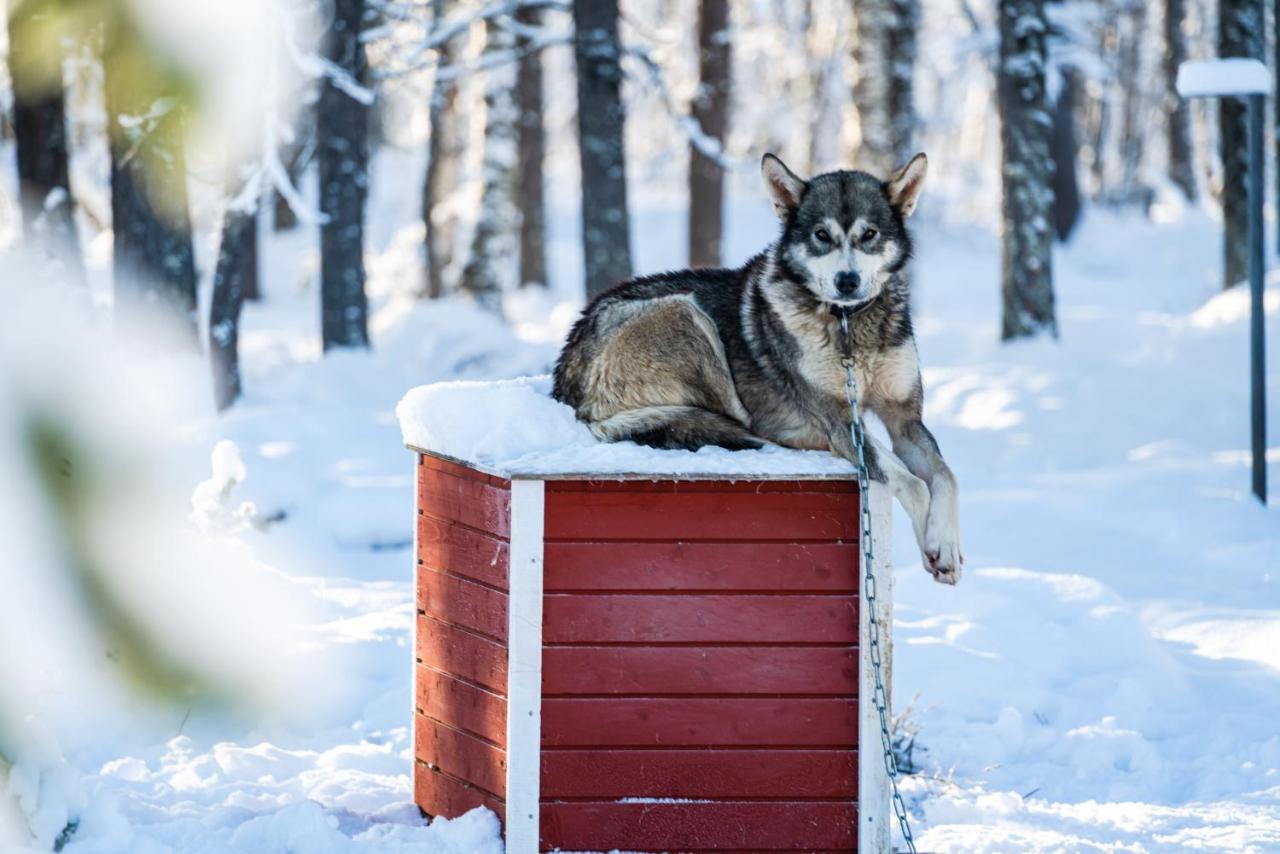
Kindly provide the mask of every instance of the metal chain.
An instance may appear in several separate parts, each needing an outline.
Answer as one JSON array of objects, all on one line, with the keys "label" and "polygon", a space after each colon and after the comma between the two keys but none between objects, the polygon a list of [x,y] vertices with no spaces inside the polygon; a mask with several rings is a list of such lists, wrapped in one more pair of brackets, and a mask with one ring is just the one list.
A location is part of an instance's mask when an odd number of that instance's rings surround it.
[{"label": "metal chain", "polygon": [[898,787],[899,774],[893,751],[889,723],[888,697],[884,681],[876,580],[873,570],[874,553],[871,530],[871,513],[869,505],[869,480],[865,457],[865,431],[858,404],[858,387],[854,372],[848,317],[845,311],[839,314],[841,334],[841,363],[845,370],[845,395],[851,410],[850,433],[855,448],[861,522],[861,553],[864,598],[869,630],[869,654],[872,664],[874,679],[873,701],[878,714],[885,769],[890,782],[892,807],[909,852],[915,854],[916,850],[905,804]]}]

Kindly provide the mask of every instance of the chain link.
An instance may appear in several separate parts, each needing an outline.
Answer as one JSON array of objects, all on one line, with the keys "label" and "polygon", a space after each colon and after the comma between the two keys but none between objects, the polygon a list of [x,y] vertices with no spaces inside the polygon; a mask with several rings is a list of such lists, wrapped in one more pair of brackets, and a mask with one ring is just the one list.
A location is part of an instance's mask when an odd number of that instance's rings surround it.
[{"label": "chain link", "polygon": [[848,314],[842,311],[839,315],[842,353],[841,363],[845,371],[845,395],[851,410],[850,432],[855,449],[861,523],[861,557],[863,578],[863,592],[869,630],[868,644],[874,679],[873,701],[878,715],[884,764],[891,787],[892,807],[909,852],[915,854],[916,848],[909,823],[907,809],[898,787],[899,774],[892,746],[887,692],[884,680],[876,578],[873,571],[874,552],[869,501],[869,479],[865,456],[865,430],[858,403],[858,387],[854,372]]}]

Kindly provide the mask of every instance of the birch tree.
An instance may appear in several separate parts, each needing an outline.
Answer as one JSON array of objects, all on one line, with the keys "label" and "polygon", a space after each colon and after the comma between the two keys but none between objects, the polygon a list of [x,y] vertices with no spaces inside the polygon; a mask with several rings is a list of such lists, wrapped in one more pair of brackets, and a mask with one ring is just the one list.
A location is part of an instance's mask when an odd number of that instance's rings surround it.
[{"label": "birch tree", "polygon": [[519,60],[517,91],[518,107],[518,205],[520,213],[520,261],[519,282],[522,286],[547,283],[546,260],[544,163],[546,135],[544,125],[542,61],[540,51],[531,49],[529,34],[541,24],[541,10],[531,7],[520,7],[515,18],[522,28],[518,44],[524,53]]},{"label": "birch tree", "polygon": [[575,29],[574,46],[578,87],[578,125],[582,186],[582,233],[587,296],[591,298],[632,275],[627,202],[624,135],[625,109],[621,99],[622,72],[620,65],[621,47],[618,34],[618,0],[572,0]]},{"label": "birch tree", "polygon": [[[467,262],[460,279],[460,289],[469,293],[483,308],[500,313],[502,291],[515,279],[520,225],[520,216],[515,199],[518,137],[517,122],[518,114],[515,96],[517,65],[509,60],[490,65],[484,73],[485,128],[482,160],[483,186],[480,207]],[[491,18],[486,24],[485,56],[494,59],[510,54],[515,46],[515,36],[508,23]]]},{"label": "birch tree", "polygon": [[1003,299],[1002,340],[1046,334],[1057,336],[1051,261],[1052,239],[1050,220],[1052,203],[1050,141],[1051,123],[1046,100],[1046,39],[1048,28],[1043,0],[999,0],[999,46],[998,89],[1002,139],[1003,229],[1002,285]]},{"label": "birch tree", "polygon": [[362,89],[367,75],[367,62],[360,34],[366,10],[365,0],[332,0],[332,20],[324,37],[324,57],[334,70],[324,78],[317,110],[317,152],[320,193],[320,208],[325,220],[321,227],[321,323],[323,348],[368,347],[366,277],[363,255],[364,209],[368,186],[368,90]]},{"label": "birch tree", "polygon": [[18,5],[9,18],[9,65],[13,98],[12,115],[18,173],[20,204],[26,242],[46,252],[53,271],[80,283],[84,281],[84,271],[73,215],[73,199],[70,191],[67,137],[61,51],[38,36],[37,31],[46,24],[51,10],[43,3],[27,2]]},{"label": "birch tree", "polygon": [[[729,37],[729,0],[700,0],[698,12],[699,85],[692,107],[692,114],[704,134],[722,145],[726,138],[731,90],[731,45]],[[724,174],[721,166],[691,143],[689,147],[689,264],[695,267],[719,267],[722,262],[722,219]]]}]

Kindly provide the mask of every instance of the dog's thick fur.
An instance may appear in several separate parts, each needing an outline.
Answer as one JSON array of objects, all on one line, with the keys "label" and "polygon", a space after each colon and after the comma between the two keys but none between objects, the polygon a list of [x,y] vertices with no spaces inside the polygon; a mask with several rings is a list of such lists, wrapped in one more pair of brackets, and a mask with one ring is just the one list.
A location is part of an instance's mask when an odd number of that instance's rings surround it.
[{"label": "dog's thick fur", "polygon": [[887,483],[911,517],[926,568],[941,582],[956,583],[961,569],[956,481],[921,418],[922,388],[903,269],[912,251],[905,220],[914,209],[927,169],[921,154],[885,182],[861,171],[840,171],[803,181],[772,155],[765,155],[761,172],[783,226],[779,240],[738,270],[687,270],[640,278],[622,284],[594,299],[573,329],[556,366],[553,394],[604,440],[630,440],[660,448],[758,448],[764,441],[795,448],[828,450],[852,460],[855,454],[849,431],[851,415],[844,393],[838,312],[848,312],[855,368],[863,405],[881,418],[892,440],[892,452],[871,437],[865,454],[872,478]]}]

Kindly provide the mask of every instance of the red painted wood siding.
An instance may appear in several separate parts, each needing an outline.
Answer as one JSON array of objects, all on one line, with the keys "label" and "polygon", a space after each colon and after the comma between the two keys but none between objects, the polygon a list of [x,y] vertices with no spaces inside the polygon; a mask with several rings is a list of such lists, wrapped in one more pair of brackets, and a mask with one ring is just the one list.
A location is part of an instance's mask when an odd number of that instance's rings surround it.
[{"label": "red painted wood siding", "polygon": [[[857,715],[857,487],[847,482],[616,482],[550,481],[545,496],[541,831],[543,849],[661,851],[849,851],[856,847]],[[510,482],[427,455],[419,455],[414,799],[428,814],[455,816],[482,804],[505,816],[510,506]]]},{"label": "red painted wood siding", "polygon": [[414,717],[414,787],[416,804],[430,815],[456,816],[482,804],[505,816],[507,648],[507,610],[510,483],[428,455],[418,455],[416,690]]},{"label": "red painted wood siding", "polygon": [[857,713],[857,500],[855,484],[840,482],[775,483],[551,481],[546,485],[541,834],[544,850],[850,850],[856,847]]}]

